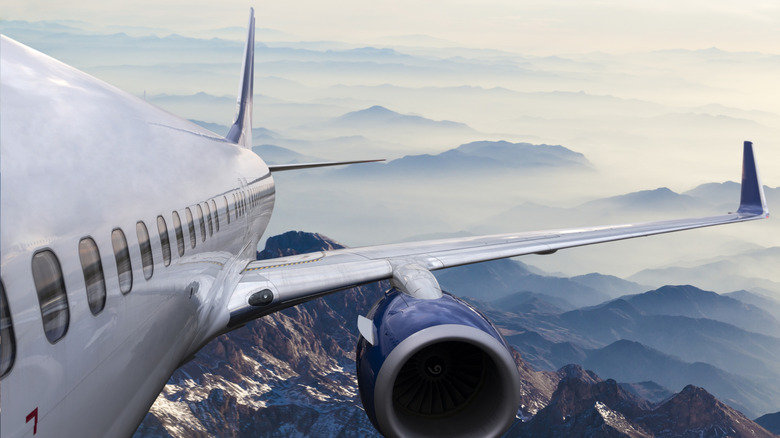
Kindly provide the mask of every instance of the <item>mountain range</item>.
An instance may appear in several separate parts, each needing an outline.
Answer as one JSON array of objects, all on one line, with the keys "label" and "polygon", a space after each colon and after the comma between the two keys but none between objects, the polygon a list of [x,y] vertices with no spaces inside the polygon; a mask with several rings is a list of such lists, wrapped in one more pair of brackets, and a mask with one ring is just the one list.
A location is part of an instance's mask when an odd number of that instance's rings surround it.
[{"label": "mountain range", "polygon": [[641,437],[722,437],[729,436],[770,438],[776,436],[736,411],[719,401],[704,389],[688,384],[681,392],[656,405],[626,391],[612,379],[602,380],[591,373],[582,372],[576,373],[570,371],[559,383],[548,405],[534,416],[530,421],[517,423],[505,436],[510,437]]},{"label": "mountain range", "polygon": [[[354,371],[355,323],[358,314],[364,314],[388,285],[376,283],[326,297],[256,320],[209,343],[194,359],[176,371],[136,433],[136,437],[227,436],[377,436],[360,407]],[[734,377],[708,364],[691,364],[635,341],[620,340],[600,348],[582,348],[569,341],[571,357],[595,371],[587,371],[579,365],[563,365],[548,371],[535,369],[528,361],[523,342],[513,354],[521,377],[524,396],[517,423],[506,436],[720,436],[774,436],[733,408],[750,410],[761,396],[771,398],[772,387],[759,388],[743,377]],[[664,298],[674,287],[638,300],[643,294],[633,294],[600,306],[559,313],[552,304],[548,313],[511,309],[500,301],[516,298],[539,303],[555,302],[558,298],[535,292],[504,296],[483,308],[513,345],[522,332],[538,331],[539,343],[555,333],[596,344],[613,327],[619,332],[657,315],[645,315],[627,300],[637,299],[637,306],[644,308],[643,300]],[[264,258],[337,248],[341,245],[319,234],[292,232],[270,238],[259,256]],[[725,392],[707,374],[719,375],[743,397],[753,396],[747,403],[735,396],[720,402],[708,391]],[[661,380],[656,368],[664,369],[673,381],[663,380],[663,385],[683,387],[676,396],[644,376],[644,367]],[[575,333],[577,324],[586,324],[584,315],[593,315],[603,327],[591,333]],[[681,289],[686,302],[695,302],[709,292]],[[619,310],[628,320],[605,319],[605,315]],[[646,305],[649,310],[662,311],[664,306]],[[711,320],[676,316],[694,321]],[[701,313],[713,310],[703,305]],[[627,383],[615,383],[624,377]],[[733,297],[721,302],[732,303]]]},{"label": "mountain range", "polygon": [[431,177],[439,178],[444,175],[455,177],[462,177],[495,172],[510,172],[535,170],[539,171],[556,169],[585,170],[589,169],[590,164],[583,155],[558,145],[535,145],[527,143],[512,143],[505,141],[477,141],[458,146],[438,154],[408,155],[385,164],[363,165],[353,165],[337,173],[341,176],[359,177],[382,176],[395,178],[402,177],[426,178]]},{"label": "mountain range", "polygon": [[[568,363],[579,363],[605,376],[628,382],[653,381],[676,391],[689,383],[704,387],[751,416],[771,411],[780,405],[778,382],[780,378],[777,353],[780,349],[778,318],[767,310],[778,304],[777,299],[744,291],[727,295],[721,295],[691,286],[667,286],[641,293],[636,293],[642,286],[619,279],[592,274],[580,278],[607,279],[612,283],[613,297],[605,296],[601,289],[587,289],[576,283],[577,278],[554,277],[514,260],[503,260],[456,268],[435,273],[442,286],[470,299],[504,330],[504,335],[532,366],[544,370],[554,370]],[[577,306],[570,300],[572,295],[578,297]],[[617,297],[621,289],[630,294]],[[687,382],[678,376],[690,376]],[[746,297],[747,303],[735,297]],[[561,295],[561,289],[571,295]]]},{"label": "mountain range", "polygon": [[598,280],[614,281],[622,285],[622,293],[636,291],[641,288],[638,284],[616,279],[615,277],[605,280],[606,276],[595,275],[570,278],[552,276],[539,273],[518,260],[504,259],[480,264],[436,271],[435,275],[442,286],[453,293],[483,301],[493,301],[520,292],[536,292],[548,297],[554,297],[560,300],[550,303],[564,308],[576,308],[601,303],[613,297],[598,286],[602,283]]}]

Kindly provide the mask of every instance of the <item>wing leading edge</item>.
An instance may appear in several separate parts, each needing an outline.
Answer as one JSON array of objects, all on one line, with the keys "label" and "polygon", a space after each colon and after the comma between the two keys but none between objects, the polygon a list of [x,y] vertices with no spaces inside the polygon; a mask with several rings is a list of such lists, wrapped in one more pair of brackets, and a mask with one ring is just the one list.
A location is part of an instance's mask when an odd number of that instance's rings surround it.
[{"label": "wing leading edge", "polygon": [[699,228],[769,218],[769,213],[756,165],[751,142],[744,142],[741,199],[736,212],[706,217],[549,231],[514,233],[351,248],[252,262],[242,271],[242,276],[229,301],[230,320],[228,330],[250,320],[323,295],[350,287],[375,281],[391,279],[395,285],[405,292],[414,294],[418,292],[404,290],[404,279],[411,275],[422,276],[428,273],[435,289],[439,287],[428,271],[497,259],[532,254],[548,254],[561,249]]}]

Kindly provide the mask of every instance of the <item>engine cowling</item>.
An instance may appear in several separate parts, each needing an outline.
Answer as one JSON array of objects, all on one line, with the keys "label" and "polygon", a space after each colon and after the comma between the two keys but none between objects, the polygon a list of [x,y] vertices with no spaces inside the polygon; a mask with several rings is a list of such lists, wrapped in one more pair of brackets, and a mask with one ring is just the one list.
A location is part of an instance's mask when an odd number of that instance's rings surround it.
[{"label": "engine cowling", "polygon": [[357,348],[357,372],[361,399],[366,412],[373,424],[383,435],[391,437],[476,437],[499,436],[513,423],[520,403],[520,381],[516,366],[503,338],[489,320],[467,303],[447,293],[436,299],[418,299],[392,289],[372,309],[367,318],[372,320],[370,336],[361,336]]}]

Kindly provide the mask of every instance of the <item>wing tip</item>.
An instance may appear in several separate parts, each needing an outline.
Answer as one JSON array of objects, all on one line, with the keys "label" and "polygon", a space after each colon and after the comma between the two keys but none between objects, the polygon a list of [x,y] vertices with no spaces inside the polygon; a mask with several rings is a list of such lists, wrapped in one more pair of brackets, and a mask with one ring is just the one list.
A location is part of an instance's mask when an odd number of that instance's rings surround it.
[{"label": "wing tip", "polygon": [[744,141],[743,150],[743,162],[740,204],[737,213],[745,215],[752,215],[756,216],[769,217],[769,211],[765,199],[765,195],[756,164],[752,141]]}]

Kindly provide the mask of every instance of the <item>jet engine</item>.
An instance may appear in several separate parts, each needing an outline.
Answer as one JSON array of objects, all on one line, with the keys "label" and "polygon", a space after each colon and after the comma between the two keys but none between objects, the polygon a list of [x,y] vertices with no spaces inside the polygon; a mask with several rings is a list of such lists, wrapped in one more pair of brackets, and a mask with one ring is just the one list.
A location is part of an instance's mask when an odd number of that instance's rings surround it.
[{"label": "jet engine", "polygon": [[393,287],[372,309],[367,318],[360,317],[358,324],[361,334],[357,349],[357,371],[360,394],[365,411],[378,431],[389,437],[478,437],[499,436],[513,424],[520,402],[520,381],[516,366],[503,338],[489,320],[469,304],[447,293],[440,293],[438,298],[417,299]]}]

